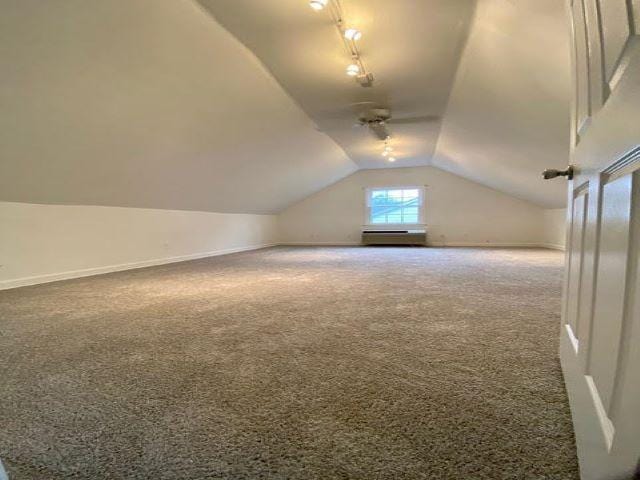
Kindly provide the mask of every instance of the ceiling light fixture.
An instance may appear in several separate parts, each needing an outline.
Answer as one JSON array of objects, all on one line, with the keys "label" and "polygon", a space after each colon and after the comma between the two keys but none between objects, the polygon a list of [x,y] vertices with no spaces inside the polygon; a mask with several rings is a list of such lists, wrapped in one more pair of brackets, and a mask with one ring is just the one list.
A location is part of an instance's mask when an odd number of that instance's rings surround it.
[{"label": "ceiling light fixture", "polygon": [[394,157],[389,157],[388,160],[390,162],[395,162],[396,160],[396,158]]},{"label": "ceiling light fixture", "polygon": [[347,75],[350,76],[355,76],[359,75],[360,71],[360,67],[356,64],[349,64],[346,70]]},{"label": "ceiling light fixture", "polygon": [[328,0],[312,0],[308,3],[313,10],[318,11],[322,10],[327,6]]},{"label": "ceiling light fixture", "polygon": [[362,32],[354,28],[345,28],[344,14],[340,0],[309,0],[310,7],[316,11],[322,10],[326,7],[334,23],[346,49],[352,61],[352,65],[347,68],[347,75],[354,77],[359,84],[364,87],[372,87],[374,78],[372,73],[368,72],[362,60],[356,43],[362,36]]},{"label": "ceiling light fixture", "polygon": [[358,30],[353,28],[349,28],[344,31],[344,37],[349,40],[353,41],[357,41],[358,40],[362,37],[362,33]]}]

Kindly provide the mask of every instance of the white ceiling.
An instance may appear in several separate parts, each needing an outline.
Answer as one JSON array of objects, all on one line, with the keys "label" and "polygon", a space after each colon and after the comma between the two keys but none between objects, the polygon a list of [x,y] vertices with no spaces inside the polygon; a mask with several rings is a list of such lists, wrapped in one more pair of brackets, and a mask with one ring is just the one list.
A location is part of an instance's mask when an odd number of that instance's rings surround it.
[{"label": "white ceiling", "polygon": [[[349,59],[327,12],[314,12],[305,0],[198,0],[216,19],[255,53],[287,91],[323,131],[330,135],[361,168],[387,168],[430,164],[546,207],[559,207],[565,204],[565,182],[542,181],[540,173],[545,168],[566,166],[569,156],[569,73],[568,26],[562,0],[477,0],[439,0],[342,0],[346,20],[365,34],[359,42],[366,65],[377,77],[373,88],[362,88],[343,72]],[[440,121],[412,126],[390,126],[398,161],[391,165],[381,155],[382,143],[365,130],[352,128],[358,111],[351,104],[371,101],[390,107],[395,117],[430,115],[441,117]]]},{"label": "white ceiling", "polygon": [[[256,54],[290,95],[297,101],[322,131],[331,136],[361,168],[398,167],[428,165],[436,145],[441,118],[445,111],[448,97],[473,12],[475,0],[342,0],[346,23],[364,32],[359,44],[366,67],[376,76],[373,87],[363,88],[345,74],[345,68],[351,61],[327,10],[314,12],[305,0],[197,0],[225,27]],[[383,143],[364,128],[354,128],[359,108],[351,105],[360,102],[372,102],[390,108],[394,117],[435,116],[435,121],[413,125],[390,126],[397,162],[391,165],[380,155]]]},{"label": "white ceiling", "polygon": [[558,207],[566,205],[566,182],[560,180],[544,181],[540,174],[545,168],[565,168],[569,160],[569,118],[570,81],[569,34],[564,2],[557,0],[479,0],[471,32],[460,64],[443,124],[433,165],[545,207]]},{"label": "white ceiling", "polygon": [[0,29],[0,200],[33,203],[77,204],[246,213],[274,213],[353,172],[357,167],[333,141],[315,129],[314,124],[249,51],[197,5],[191,1],[121,0],[68,0],[60,1],[22,0],[3,3]]},{"label": "white ceiling", "polygon": [[[424,0],[343,0],[347,20],[365,33],[360,43],[364,61],[376,77],[374,88],[362,88],[343,73],[349,60],[326,12],[313,12],[305,0],[210,0],[158,2],[154,0],[66,0],[58,2],[25,0],[4,3],[0,24],[0,201],[120,206],[250,213],[274,213],[361,168],[399,167],[431,164],[544,206],[562,206],[565,183],[539,181],[542,168],[565,166],[568,156],[568,32],[562,0],[477,0]],[[395,118],[430,115],[442,119],[433,123],[391,127],[398,161],[390,165],[380,155],[381,143],[365,130],[352,128],[358,112],[351,104],[371,101],[390,107]]]}]

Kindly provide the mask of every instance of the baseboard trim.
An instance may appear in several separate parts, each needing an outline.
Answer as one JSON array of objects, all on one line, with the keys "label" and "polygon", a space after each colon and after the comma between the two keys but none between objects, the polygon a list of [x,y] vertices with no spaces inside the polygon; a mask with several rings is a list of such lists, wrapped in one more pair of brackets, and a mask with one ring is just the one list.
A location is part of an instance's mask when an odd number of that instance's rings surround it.
[{"label": "baseboard trim", "polygon": [[512,243],[508,242],[504,243],[469,242],[448,242],[444,243],[440,242],[428,242],[428,246],[433,247],[464,247],[475,248],[479,247],[490,248],[542,248],[564,250],[562,246],[543,243]]},{"label": "baseboard trim", "polygon": [[272,247],[279,245],[274,243],[232,248],[179,256],[156,259],[85,269],[13,279],[0,281],[0,290],[4,290],[58,281],[97,275],[135,269],[194,260],[204,258],[260,249]]},{"label": "baseboard trim", "polygon": [[317,247],[324,246],[363,246],[362,242],[282,242],[278,245],[285,246],[319,246]]},{"label": "baseboard trim", "polygon": [[544,243],[540,244],[541,249],[542,248],[545,248],[554,250],[565,251],[566,249],[564,245],[547,243]]},{"label": "baseboard trim", "polygon": [[[48,274],[0,281],[0,290],[5,290],[39,284],[116,272],[148,267],[194,260],[211,257],[278,246],[316,246],[320,247],[337,246],[364,246],[359,242],[284,242],[278,243],[255,245],[218,250],[207,252],[128,263]],[[471,248],[482,247],[509,248],[542,248],[565,251],[565,247],[561,245],[542,243],[490,243],[456,242],[446,243],[430,242],[427,247],[467,247]]]},{"label": "baseboard trim", "polygon": [[[436,247],[440,248],[453,247],[462,247],[475,248],[479,247],[492,248],[544,248],[564,251],[564,247],[560,245],[541,243],[494,243],[472,242],[428,242],[426,247]],[[316,246],[320,247],[325,246],[366,246],[359,242],[283,242],[279,245],[286,246]]]}]

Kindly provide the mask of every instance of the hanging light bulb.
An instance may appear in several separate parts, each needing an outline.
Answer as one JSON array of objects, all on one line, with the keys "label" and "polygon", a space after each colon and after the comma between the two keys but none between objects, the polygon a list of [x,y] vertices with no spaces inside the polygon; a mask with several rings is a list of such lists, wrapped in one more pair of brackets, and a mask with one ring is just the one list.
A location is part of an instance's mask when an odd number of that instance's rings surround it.
[{"label": "hanging light bulb", "polygon": [[349,40],[355,41],[359,40],[362,36],[362,33],[358,30],[353,28],[349,28],[344,31],[344,36]]},{"label": "hanging light bulb", "polygon": [[392,152],[393,150],[393,148],[392,147],[387,145],[384,150],[387,152]]},{"label": "hanging light bulb", "polygon": [[346,70],[347,75],[350,76],[357,76],[360,72],[360,67],[356,64],[349,64]]},{"label": "hanging light bulb", "polygon": [[393,157],[389,157],[388,160],[390,162],[395,162],[396,160],[397,159]]},{"label": "hanging light bulb", "polygon": [[385,150],[385,151],[382,152],[382,156],[385,157],[389,156],[389,152]]},{"label": "hanging light bulb", "polygon": [[310,7],[315,11],[319,11],[325,8],[328,2],[328,0],[311,0],[309,3]]}]

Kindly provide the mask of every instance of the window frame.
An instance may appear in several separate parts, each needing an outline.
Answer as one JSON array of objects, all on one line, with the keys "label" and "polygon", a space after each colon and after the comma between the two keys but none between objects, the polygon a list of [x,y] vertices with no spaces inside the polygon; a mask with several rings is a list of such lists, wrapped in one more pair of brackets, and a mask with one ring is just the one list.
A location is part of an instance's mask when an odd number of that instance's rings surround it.
[{"label": "window frame", "polygon": [[[382,186],[368,187],[365,189],[364,206],[364,216],[365,216],[363,225],[369,228],[408,227],[415,226],[425,227],[425,185],[407,185],[397,186],[393,186]],[[418,190],[419,197],[418,214],[418,223],[372,223],[371,218],[371,196],[374,191],[379,191],[382,190]]]}]

